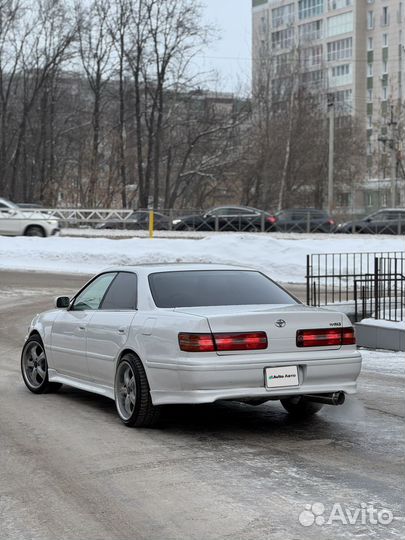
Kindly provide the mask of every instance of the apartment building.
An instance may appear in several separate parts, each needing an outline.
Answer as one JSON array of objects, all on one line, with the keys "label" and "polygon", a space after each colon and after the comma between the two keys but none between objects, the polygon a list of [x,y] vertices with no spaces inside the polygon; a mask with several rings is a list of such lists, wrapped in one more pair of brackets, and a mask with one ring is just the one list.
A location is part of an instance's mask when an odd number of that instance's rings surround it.
[{"label": "apartment building", "polygon": [[269,55],[279,63],[293,52],[300,57],[301,82],[320,94],[333,96],[337,114],[355,115],[362,121],[367,142],[367,165],[369,177],[387,176],[387,171],[382,171],[389,161],[389,147],[381,142],[381,138],[388,137],[391,105],[397,114],[405,96],[405,2],[398,0],[253,0],[253,80],[257,82],[261,68],[263,55]]}]

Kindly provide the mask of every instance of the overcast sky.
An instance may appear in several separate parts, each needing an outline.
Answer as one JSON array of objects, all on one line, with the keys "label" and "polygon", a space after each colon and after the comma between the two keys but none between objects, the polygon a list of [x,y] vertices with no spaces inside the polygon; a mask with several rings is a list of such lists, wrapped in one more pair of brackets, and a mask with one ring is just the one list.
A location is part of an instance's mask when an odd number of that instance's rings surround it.
[{"label": "overcast sky", "polygon": [[251,0],[202,0],[205,5],[205,20],[207,24],[213,23],[219,31],[220,39],[207,49],[204,57],[198,57],[198,67],[205,71],[217,71],[220,78],[219,86],[214,81],[209,84],[210,87],[220,86],[215,89],[233,92],[239,91],[242,85],[244,91],[250,90],[251,70]]}]

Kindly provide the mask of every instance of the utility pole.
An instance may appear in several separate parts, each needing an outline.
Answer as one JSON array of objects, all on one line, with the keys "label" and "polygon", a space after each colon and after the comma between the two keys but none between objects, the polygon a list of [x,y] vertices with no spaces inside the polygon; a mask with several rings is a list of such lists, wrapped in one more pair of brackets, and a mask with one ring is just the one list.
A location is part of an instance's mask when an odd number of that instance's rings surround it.
[{"label": "utility pole", "polygon": [[396,129],[397,123],[394,119],[394,106],[391,106],[390,120],[387,125],[390,127],[390,134],[389,138],[384,136],[379,137],[378,141],[383,143],[385,148],[388,142],[391,153],[390,158],[391,162],[390,183],[390,205],[393,209],[396,205],[397,177],[398,158],[397,137]]},{"label": "utility pole", "polygon": [[329,215],[333,214],[334,204],[334,147],[335,125],[335,97],[333,93],[328,93],[327,98],[327,103],[329,119],[329,151],[328,174],[327,206],[327,210]]},{"label": "utility pole", "polygon": [[393,209],[396,205],[396,200],[397,178],[397,156],[396,133],[396,129],[397,123],[394,119],[394,106],[391,106],[391,116],[389,124],[391,131],[390,150],[391,148],[391,206]]}]

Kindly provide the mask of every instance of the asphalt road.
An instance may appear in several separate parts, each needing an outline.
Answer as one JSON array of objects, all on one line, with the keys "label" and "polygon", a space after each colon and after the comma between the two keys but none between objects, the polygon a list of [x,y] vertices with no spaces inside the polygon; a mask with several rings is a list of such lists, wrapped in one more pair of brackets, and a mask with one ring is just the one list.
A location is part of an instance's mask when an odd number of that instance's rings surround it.
[{"label": "asphalt road", "polygon": [[[271,539],[279,540],[302,539],[376,538],[386,540],[404,537],[403,478],[404,393],[401,380],[389,375],[362,372],[358,397],[350,399],[341,407],[325,407],[318,417],[302,422],[293,422],[278,404],[255,407],[231,403],[200,407],[170,407],[165,411],[163,423],[155,430],[138,430],[125,428],[118,419],[113,401],[65,387],[57,394],[34,396],[23,385],[19,372],[19,355],[28,323],[35,313],[50,307],[54,296],[74,291],[85,281],[86,277],[0,272],[0,539],[37,540],[199,540],[222,539],[242,540]],[[359,524],[301,525],[298,517],[308,504],[323,503],[328,515],[335,502],[345,507],[360,508],[362,503],[390,509],[396,518],[388,525]]]}]

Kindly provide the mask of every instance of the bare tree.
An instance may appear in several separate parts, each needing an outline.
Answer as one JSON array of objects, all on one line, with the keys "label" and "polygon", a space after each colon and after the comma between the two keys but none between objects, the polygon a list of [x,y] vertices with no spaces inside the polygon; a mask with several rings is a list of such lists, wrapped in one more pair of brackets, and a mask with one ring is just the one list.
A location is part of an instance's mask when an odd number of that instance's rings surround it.
[{"label": "bare tree", "polygon": [[90,157],[89,177],[86,192],[86,204],[91,207],[96,205],[96,190],[99,173],[100,158],[101,126],[106,87],[112,75],[112,39],[108,28],[109,2],[105,0],[94,0],[86,10],[77,9],[77,21],[80,58],[93,98],[92,123],[92,139]]}]

